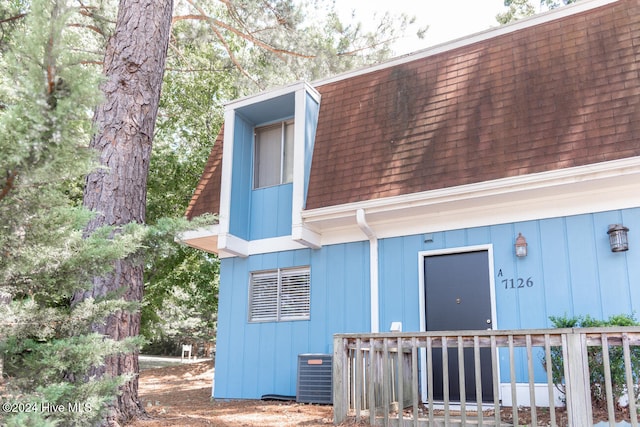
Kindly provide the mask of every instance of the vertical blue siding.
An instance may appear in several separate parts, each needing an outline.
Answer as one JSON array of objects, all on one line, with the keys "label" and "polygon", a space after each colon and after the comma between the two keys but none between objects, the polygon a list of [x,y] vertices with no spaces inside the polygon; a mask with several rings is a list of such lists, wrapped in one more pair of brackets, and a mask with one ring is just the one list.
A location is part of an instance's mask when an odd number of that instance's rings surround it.
[{"label": "vertical blue siding", "polygon": [[[381,331],[386,331],[392,321],[402,321],[405,332],[420,330],[419,289],[423,285],[419,279],[420,265],[417,253],[423,251],[492,244],[497,323],[499,329],[542,328],[551,326],[549,316],[591,315],[596,318],[606,318],[615,314],[639,312],[640,306],[640,263],[635,262],[640,246],[640,209],[623,210],[430,233],[431,241],[425,241],[425,234],[383,239],[379,240],[379,311]],[[331,353],[332,335],[339,332],[366,332],[370,331],[369,242],[363,242],[325,246],[318,250],[307,249],[221,260],[221,272],[216,367],[215,398],[258,398],[267,392],[294,396],[298,353]],[[247,320],[248,283],[250,271],[311,265],[311,319],[307,321],[249,324]],[[606,228],[613,223],[622,223],[630,228],[630,251],[623,253],[611,253]],[[520,232],[527,238],[529,256],[518,259],[514,253],[515,238]],[[526,354],[517,351],[517,382],[527,381]],[[509,381],[508,352],[501,352],[501,381]],[[510,280],[532,280],[533,286],[511,289]],[[544,381],[545,375],[541,363],[535,362],[536,380]]]},{"label": "vertical blue siding", "polygon": [[[502,329],[539,328],[551,327],[549,316],[589,315],[605,319],[612,315],[638,312],[640,301],[640,262],[630,266],[629,260],[635,251],[640,250],[640,240],[632,237],[633,230],[640,230],[640,209],[623,210],[465,229],[431,233],[432,242],[424,242],[424,235],[389,238],[380,241],[380,318],[381,330],[387,330],[392,321],[402,321],[404,331],[419,330],[418,296],[420,286],[418,252],[488,244],[493,244],[497,328]],[[614,223],[622,223],[630,228],[630,250],[625,253],[611,253],[608,241],[607,226]],[[514,240],[520,231],[528,241],[528,256],[520,259],[514,255]],[[516,357],[518,361],[517,381],[526,381],[526,355],[518,351]],[[508,353],[501,352],[502,381],[509,381]],[[541,364],[535,363],[536,379],[545,380]],[[518,279],[533,281],[531,287],[517,288]],[[515,280],[516,288],[511,289],[511,280]]]},{"label": "vertical blue siding", "polygon": [[288,184],[253,190],[252,178],[253,174],[253,158],[254,124],[246,120],[240,115],[236,115],[234,134],[234,144],[230,225],[230,233],[246,240],[251,240],[290,235],[291,230],[292,184]]},{"label": "vertical blue siding", "polygon": [[253,124],[244,119],[242,116],[237,114],[235,119],[232,176],[231,200],[229,224],[230,233],[244,239],[249,239],[249,223],[250,201],[249,196],[252,185],[251,181],[252,177]]},{"label": "vertical blue siding", "polygon": [[[219,301],[219,311],[214,398],[259,398],[265,394],[296,395],[297,355],[304,353],[332,353],[332,337],[335,332],[369,332],[369,282],[368,245],[362,242],[349,244],[331,246],[319,251],[301,250],[252,256],[244,259],[234,258],[221,260],[221,275]],[[311,317],[309,321],[249,323],[247,314],[249,273],[253,271],[305,265],[311,266]]]},{"label": "vertical blue siding", "polygon": [[290,235],[292,223],[292,183],[264,188],[258,189],[251,191],[250,214],[250,231],[249,236],[250,240],[262,239],[267,238]]},{"label": "vertical blue siding", "polygon": [[640,208],[623,211],[621,215],[621,223],[630,228],[629,235],[630,247],[629,251],[624,253],[624,262],[620,260],[621,268],[626,271],[629,277],[627,280],[632,284],[629,288],[629,294],[630,308],[631,312],[636,313],[640,318],[640,254]]},{"label": "vertical blue siding", "polygon": [[491,241],[491,227],[482,227],[480,228],[476,228],[468,229],[466,235],[467,233],[467,245],[471,246],[482,245],[487,243]]},{"label": "vertical blue siding", "polygon": [[383,239],[379,242],[379,254],[380,264],[379,279],[380,285],[379,289],[380,299],[380,332],[388,331],[392,321],[401,321],[403,325],[403,331],[420,331],[419,290],[419,277],[418,252],[423,250],[423,235],[416,235],[399,238]]},{"label": "vertical blue siding", "polygon": [[453,230],[447,232],[443,234],[445,247],[456,247],[467,246],[466,230]]},{"label": "vertical blue siding", "polygon": [[[515,266],[513,280],[517,281],[517,285],[524,284],[525,288],[519,288],[515,290],[518,300],[518,313],[512,313],[517,319],[518,328],[538,328],[546,325],[548,317],[545,304],[545,284],[543,274],[542,255],[547,248],[543,248],[540,244],[541,240],[540,233],[540,221],[529,221],[515,224],[511,232],[510,256]],[[515,240],[519,232],[528,237],[528,255],[522,258],[515,257]],[[513,289],[505,289],[502,279],[495,284],[501,291],[514,293]],[[533,285],[526,288],[526,283],[530,280]],[[534,244],[530,243],[529,239],[533,239]]]},{"label": "vertical blue siding", "polygon": [[[494,255],[494,275],[496,306],[497,316],[496,323],[498,328],[503,329],[516,329],[520,328],[520,320],[518,314],[521,309],[520,304],[519,291],[505,291],[502,280],[510,280],[517,277],[517,261],[522,261],[515,258],[514,251],[515,238],[513,229],[513,225],[509,224],[490,226],[490,239],[487,243],[493,243]],[[529,246],[530,251],[532,246],[531,236],[526,236]]]},{"label": "vertical blue siding", "polygon": [[[255,123],[238,113],[235,117],[231,206],[230,233],[247,240],[253,240],[290,235],[292,220],[292,184],[279,185],[267,188],[253,189],[253,165],[254,131]],[[315,139],[319,109],[319,105],[310,95],[306,94],[304,118],[305,128],[304,141],[296,146],[304,148],[304,201],[306,199]],[[291,117],[291,110],[293,106],[293,99],[287,96],[282,99],[283,105],[277,104],[284,114],[281,118]],[[274,110],[261,111],[261,115],[269,113],[269,120],[274,122]]]},{"label": "vertical blue siding", "polygon": [[567,218],[567,240],[569,252],[569,269],[571,277],[572,295],[572,300],[567,302],[567,307],[577,314],[590,314],[597,318],[602,318],[602,308],[600,294],[597,281],[598,262],[596,252],[596,236],[594,236],[594,220],[593,215],[583,215],[581,216]]},{"label": "vertical blue siding", "polygon": [[246,313],[237,307],[246,307],[247,301],[242,294],[234,291],[248,286],[247,278],[236,273],[246,267],[247,260],[240,258],[221,259],[220,278],[218,324],[216,343],[216,363],[214,396],[218,395],[218,386],[223,385],[224,393],[230,397],[240,397],[245,393],[243,377],[246,363],[245,356],[247,352],[245,348],[245,336],[250,332],[244,330],[240,331],[232,329],[230,325],[243,325],[247,323]]},{"label": "vertical blue siding", "polygon": [[[573,315],[573,306],[567,302],[573,300],[573,291],[571,285],[571,273],[567,266],[569,262],[569,248],[567,242],[566,218],[556,218],[543,221],[540,225],[540,246],[546,250],[540,250],[541,264],[541,277],[546,289],[544,305],[547,317],[552,316]],[[550,326],[550,322],[544,322],[542,326]]]},{"label": "vertical blue siding", "polygon": [[304,148],[305,152],[304,177],[304,204],[303,208],[306,207],[306,201],[312,161],[315,140],[316,130],[318,122],[319,110],[319,105],[311,95],[307,93],[306,95],[305,124],[305,135]]},{"label": "vertical blue siding", "polygon": [[609,238],[606,233],[609,224],[623,223],[621,212],[604,212],[602,213],[594,214],[594,231],[598,239],[596,247],[596,254],[598,266],[597,272],[597,276],[594,278],[597,284],[601,305],[602,317],[607,318],[613,315],[632,312],[631,297],[631,287],[627,285],[629,277],[627,271],[627,258],[625,253],[614,253],[610,251]]}]

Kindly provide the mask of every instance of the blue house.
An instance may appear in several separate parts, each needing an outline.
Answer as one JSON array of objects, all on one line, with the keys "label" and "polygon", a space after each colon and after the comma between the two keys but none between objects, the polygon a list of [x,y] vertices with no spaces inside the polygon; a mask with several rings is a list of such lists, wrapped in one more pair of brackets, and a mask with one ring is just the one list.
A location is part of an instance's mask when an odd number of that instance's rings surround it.
[{"label": "blue house", "polygon": [[[599,318],[640,312],[640,3],[636,0],[593,0],[577,4],[376,65],[313,83],[302,82],[228,103],[225,112],[225,122],[186,215],[191,218],[206,212],[219,214],[219,224],[183,235],[185,243],[219,255],[221,268],[214,398],[258,398],[267,394],[296,395],[297,355],[308,353],[331,353],[333,333],[407,331],[550,328],[549,316],[588,315]],[[617,233],[628,231],[626,248]]]}]

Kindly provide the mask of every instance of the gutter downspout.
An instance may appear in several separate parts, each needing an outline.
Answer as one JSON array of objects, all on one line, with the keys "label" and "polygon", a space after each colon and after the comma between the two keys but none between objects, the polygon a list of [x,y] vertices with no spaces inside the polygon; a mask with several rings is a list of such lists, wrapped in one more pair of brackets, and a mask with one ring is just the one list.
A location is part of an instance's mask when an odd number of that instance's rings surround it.
[{"label": "gutter downspout", "polygon": [[358,226],[369,239],[370,247],[370,299],[371,333],[379,333],[379,277],[378,266],[379,262],[378,249],[378,239],[373,230],[366,221],[366,215],[364,209],[361,208],[356,211],[356,218]]}]

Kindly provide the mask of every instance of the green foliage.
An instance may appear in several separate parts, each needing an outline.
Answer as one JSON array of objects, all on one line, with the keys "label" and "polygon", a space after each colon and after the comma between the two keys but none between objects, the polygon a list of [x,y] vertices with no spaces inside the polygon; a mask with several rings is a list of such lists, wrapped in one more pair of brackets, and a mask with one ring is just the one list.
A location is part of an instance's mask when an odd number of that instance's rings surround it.
[{"label": "green foliage", "polygon": [[215,324],[217,313],[217,302],[219,263],[216,256],[174,242],[176,234],[194,227],[210,225],[216,220],[214,216],[203,216],[190,222],[183,218],[160,218],[155,225],[150,227],[146,253],[145,296],[142,311],[141,333],[151,342],[151,349],[155,344],[170,341],[175,349],[179,343],[212,343],[215,339]]},{"label": "green foliage", "polygon": [[181,247],[161,260],[157,260],[155,264],[163,269],[154,272],[154,276],[147,279],[147,285],[145,289],[145,304],[142,310],[143,321],[140,329],[144,335],[153,339],[152,345],[168,341],[174,344],[167,349],[175,348],[178,343],[213,343],[215,339],[215,324],[217,317],[218,299],[217,301],[219,265],[217,257],[189,247]]},{"label": "green foliage", "polygon": [[[550,320],[555,328],[587,328],[617,326],[640,326],[640,324],[633,315],[620,314],[612,316],[607,320],[598,320],[588,315],[570,317],[566,316],[551,316]],[[587,348],[592,401],[593,407],[606,408],[605,378],[602,349],[596,346]],[[619,346],[609,346],[609,355],[613,398],[616,402],[626,394],[626,375],[623,354],[623,348]],[[565,391],[564,378],[564,369],[562,351],[561,347],[553,347],[551,353],[553,383],[564,395]],[[631,367],[633,380],[636,385],[640,380],[640,347],[631,346]],[[634,392],[636,403],[640,395],[640,391],[636,388]]]},{"label": "green foliage", "polygon": [[[83,177],[97,166],[89,146],[92,110],[99,101],[99,70],[92,65],[102,61],[104,39],[110,34],[114,10],[104,10],[102,6],[112,7],[114,2],[77,2],[70,0],[10,0],[0,6],[0,179],[0,352],[4,381],[2,402],[62,406],[67,410],[3,413],[0,424],[12,426],[91,425],[99,420],[125,378],[97,377],[92,374],[108,355],[131,352],[140,347],[140,340],[112,341],[93,332],[108,315],[121,310],[141,310],[137,304],[123,302],[118,295],[73,304],[73,296],[91,287],[90,278],[108,273],[114,261],[129,256],[144,256],[147,275],[146,297],[143,308],[143,330],[150,336],[170,337],[181,340],[212,340],[217,312],[218,262],[215,256],[175,244],[174,236],[185,229],[209,224],[215,219],[208,217],[190,224],[181,218],[221,125],[221,103],[259,89],[285,83],[298,78],[313,79],[385,58],[396,31],[392,17],[384,18],[376,34],[364,34],[358,26],[344,27],[333,14],[321,23],[307,24],[302,8],[290,0],[271,2],[265,14],[264,2],[202,2],[212,20],[176,21],[166,76],[149,181],[148,227],[133,225],[118,229],[103,228],[86,237],[83,230],[93,214],[79,206]],[[231,24],[245,36],[229,29]]]},{"label": "green foliage", "polygon": [[505,0],[504,5],[509,8],[506,11],[496,15],[496,20],[501,24],[505,24],[516,21],[523,18],[534,15],[536,12],[536,10],[529,0]]},{"label": "green foliage", "polygon": [[[391,55],[390,44],[414,23],[408,16],[382,16],[375,32],[366,33],[360,24],[346,25],[339,20],[331,2],[317,0],[302,2],[280,0],[266,3],[253,0],[238,2],[198,2],[197,6],[176,2],[174,23],[149,171],[147,193],[147,224],[161,227],[162,218],[179,218],[183,216],[223,122],[222,112],[224,102],[264,89],[303,79],[314,80],[387,58]],[[215,255],[172,243],[171,234],[160,233],[155,236],[166,243],[149,251],[145,264],[145,289],[141,331],[151,342],[151,348],[158,348],[161,343],[210,342],[214,339],[218,285],[218,261]],[[193,20],[193,13],[209,18]]]},{"label": "green foliage", "polygon": [[[215,314],[217,310],[217,283],[218,261],[215,256],[174,242],[175,232],[196,226],[183,220],[191,195],[199,180],[222,123],[223,101],[239,96],[236,81],[239,75],[208,24],[200,21],[185,20],[176,22],[173,27],[173,49],[170,49],[166,68],[147,185],[147,211],[146,220],[153,228],[154,242],[150,243],[145,262],[145,288],[141,322],[141,333],[153,344],[170,341],[176,349],[179,343],[198,341],[214,341]],[[211,225],[213,218],[204,221]]]},{"label": "green foliage", "polygon": [[549,9],[554,9],[558,7],[574,3],[578,1],[579,0],[541,0],[540,3],[545,6]]},{"label": "green foliage", "polygon": [[[28,13],[13,22],[11,31],[1,33],[0,80],[0,238],[0,356],[4,385],[2,401],[17,410],[0,413],[0,424],[21,426],[66,425],[92,425],[101,419],[107,405],[115,399],[118,387],[125,379],[106,376],[99,379],[90,373],[109,355],[133,352],[141,343],[137,340],[115,342],[93,332],[94,326],[104,321],[106,316],[119,310],[138,310],[138,306],[123,302],[118,296],[72,304],[73,295],[91,286],[90,277],[107,273],[114,261],[137,252],[148,232],[137,224],[118,229],[104,228],[86,238],[82,232],[93,214],[78,206],[69,189],[95,167],[94,154],[87,149],[91,133],[92,110],[99,100],[99,70],[88,64],[97,62],[91,47],[98,47],[102,41],[86,30],[90,22],[73,1],[30,1]],[[22,12],[23,3],[15,1],[17,8],[0,11]],[[42,405],[60,408],[64,411],[44,411]],[[25,405],[31,405],[40,410],[26,411]]]},{"label": "green foliage", "polygon": [[[254,0],[225,2],[203,1],[196,5],[176,3],[175,41],[174,52],[189,62],[192,52],[207,52],[208,61],[199,62],[209,69],[226,69],[239,95],[246,95],[262,89],[287,84],[297,80],[312,81],[388,58],[391,54],[390,45],[414,27],[415,19],[408,16],[387,14],[378,18],[377,27],[372,31],[364,31],[361,23],[346,24],[340,21],[333,2],[325,0],[307,0],[303,1],[281,0],[266,2]],[[196,21],[181,19],[194,13],[209,18]],[[416,33],[421,38],[427,29],[417,27]],[[202,70],[204,67],[188,67]]]},{"label": "green foliage", "polygon": [[[496,19],[500,24],[504,24],[512,22],[534,15],[536,12],[536,8],[531,0],[504,0],[504,4],[508,9],[504,12],[497,15]],[[539,7],[548,10],[554,9],[565,5],[577,2],[579,0],[539,0]]]},{"label": "green foliage", "polygon": [[[147,186],[147,222],[154,230],[154,240],[145,260],[145,289],[140,331],[152,344],[170,341],[175,349],[181,343],[198,341],[212,342],[215,338],[215,315],[217,311],[217,291],[218,259],[213,255],[174,242],[175,232],[196,226],[182,220],[193,191],[199,180],[222,123],[222,101],[238,96],[234,84],[234,75],[225,59],[210,41],[204,29],[179,21],[173,30],[175,36],[182,44],[182,55],[170,56],[165,75]],[[204,221],[210,225],[215,219],[211,218]]]},{"label": "green foliage", "polygon": [[28,7],[28,3],[27,0],[4,0],[0,5],[0,53],[5,51],[8,47],[12,39],[12,34]]}]

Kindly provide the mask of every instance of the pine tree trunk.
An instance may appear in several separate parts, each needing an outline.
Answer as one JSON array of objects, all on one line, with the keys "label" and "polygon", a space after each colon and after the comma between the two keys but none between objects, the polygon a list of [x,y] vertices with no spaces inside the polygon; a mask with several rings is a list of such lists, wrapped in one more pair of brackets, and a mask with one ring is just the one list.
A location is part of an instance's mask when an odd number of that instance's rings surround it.
[{"label": "pine tree trunk", "polygon": [[[96,133],[90,145],[99,153],[99,160],[104,169],[87,176],[83,204],[97,214],[87,228],[87,234],[104,225],[120,225],[132,222],[143,223],[145,219],[147,175],[170,31],[173,1],[169,0],[120,0],[116,28],[107,45],[104,66],[105,81],[103,85],[104,103],[97,108],[94,118]],[[134,378],[123,386],[117,402],[110,413],[106,425],[116,425],[144,412],[138,400],[138,354],[128,354],[111,357],[105,361],[105,366],[97,370],[97,374],[106,373],[114,375],[131,374]],[[143,267],[140,260],[131,257],[116,263],[114,272],[108,276],[93,278],[93,290],[74,296],[75,302],[91,297],[97,297],[124,288],[124,299],[132,301],[141,301],[143,292]],[[119,313],[110,317],[105,324],[96,326],[98,331],[118,340],[139,335],[140,317],[139,313]]]}]

